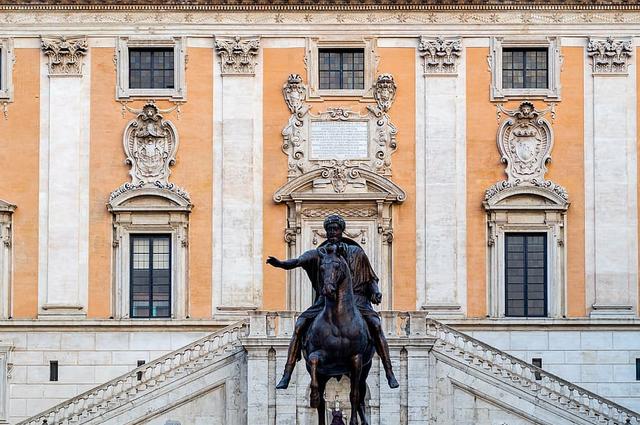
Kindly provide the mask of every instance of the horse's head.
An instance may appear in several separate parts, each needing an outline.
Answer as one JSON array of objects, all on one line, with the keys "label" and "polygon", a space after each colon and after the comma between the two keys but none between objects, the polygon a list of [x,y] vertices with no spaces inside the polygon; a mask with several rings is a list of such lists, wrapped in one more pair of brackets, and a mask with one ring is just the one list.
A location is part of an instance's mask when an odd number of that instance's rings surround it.
[{"label": "horse's head", "polygon": [[336,299],[339,284],[346,278],[349,272],[348,266],[344,258],[338,254],[338,247],[332,243],[318,249],[320,257],[319,276],[321,286],[321,294],[332,300]]}]

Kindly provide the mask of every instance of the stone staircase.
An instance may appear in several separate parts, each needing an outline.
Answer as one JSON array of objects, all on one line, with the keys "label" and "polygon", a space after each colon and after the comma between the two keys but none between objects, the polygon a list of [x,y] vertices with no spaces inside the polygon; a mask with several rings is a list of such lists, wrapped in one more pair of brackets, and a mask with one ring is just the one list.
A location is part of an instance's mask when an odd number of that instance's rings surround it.
[{"label": "stone staircase", "polygon": [[427,334],[436,338],[434,346],[435,351],[449,357],[457,359],[471,367],[480,369],[504,381],[508,381],[522,390],[529,393],[541,402],[550,403],[565,411],[583,419],[585,423],[615,425],[631,424],[635,425],[640,424],[640,415],[624,407],[533,365],[486,344],[433,319],[427,319]]},{"label": "stone staircase", "polygon": [[18,425],[65,425],[90,423],[106,413],[128,404],[160,387],[243,351],[240,338],[248,331],[247,321],[241,321],[211,334],[175,351],[143,365],[127,373],[77,396],[19,423]]},{"label": "stone staircase", "polygon": [[[233,371],[209,380],[207,390],[232,375],[238,382],[231,391],[237,398],[225,401],[236,405],[230,419],[210,423],[243,424],[281,423],[280,412],[296,407],[296,397],[306,403],[304,395],[289,393],[275,393],[273,387],[276,370],[280,370],[295,318],[294,312],[250,312],[250,321],[242,321],[225,328],[19,423],[19,425],[122,424],[158,424],[157,412],[168,409],[171,394],[180,393],[181,400],[175,405],[186,405],[205,390],[188,380],[202,379],[232,365]],[[521,403],[520,411],[533,415],[522,423],[549,424],[575,424],[640,425],[640,415],[626,408],[430,318],[423,312],[382,312],[385,330],[392,352],[397,354],[402,389],[413,388],[404,398],[386,389],[379,381],[380,368],[374,367],[370,380],[371,406],[379,406],[379,423],[389,423],[383,408],[400,409],[397,405],[409,403],[407,412],[419,412],[416,419],[405,423],[446,424],[453,420],[444,412],[436,412],[441,402],[436,382],[455,378],[468,383],[470,390],[484,385],[484,393],[477,394],[500,401],[500,394],[514,396],[503,403],[507,410]],[[303,367],[297,367],[297,385],[306,392],[306,373]],[[313,415],[292,413],[296,424],[314,423]],[[424,373],[419,389],[415,376]],[[446,368],[444,372],[436,370],[438,362]],[[403,415],[398,414],[397,423],[403,423]]]}]

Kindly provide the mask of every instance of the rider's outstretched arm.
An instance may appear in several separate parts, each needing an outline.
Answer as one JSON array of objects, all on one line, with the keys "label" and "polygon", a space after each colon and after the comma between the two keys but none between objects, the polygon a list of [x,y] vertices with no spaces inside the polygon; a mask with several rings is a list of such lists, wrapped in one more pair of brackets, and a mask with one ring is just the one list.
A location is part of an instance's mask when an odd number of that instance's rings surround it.
[{"label": "rider's outstretched arm", "polygon": [[297,258],[282,261],[270,256],[267,260],[266,262],[272,266],[288,270],[298,267],[301,265],[299,259]]}]

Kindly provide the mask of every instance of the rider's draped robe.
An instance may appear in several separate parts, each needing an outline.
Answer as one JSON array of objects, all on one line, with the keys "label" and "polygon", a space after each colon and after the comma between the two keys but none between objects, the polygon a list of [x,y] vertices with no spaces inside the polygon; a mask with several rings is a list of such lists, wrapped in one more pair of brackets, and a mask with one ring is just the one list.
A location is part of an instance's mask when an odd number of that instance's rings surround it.
[{"label": "rider's draped robe", "polygon": [[[378,283],[378,278],[373,270],[367,257],[364,251],[359,244],[351,239],[343,237],[337,244],[339,254],[344,256],[348,264],[352,277],[352,282],[355,304],[366,321],[369,316],[379,317],[377,312],[373,308],[370,301],[371,291],[371,286]],[[313,319],[323,310],[325,302],[324,296],[321,295],[321,283],[319,277],[320,256],[317,249],[312,249],[302,254],[299,258],[299,264],[306,272],[310,280],[315,291],[316,297],[313,305],[301,314],[299,318]],[[330,243],[329,241],[324,241],[319,248]]]}]

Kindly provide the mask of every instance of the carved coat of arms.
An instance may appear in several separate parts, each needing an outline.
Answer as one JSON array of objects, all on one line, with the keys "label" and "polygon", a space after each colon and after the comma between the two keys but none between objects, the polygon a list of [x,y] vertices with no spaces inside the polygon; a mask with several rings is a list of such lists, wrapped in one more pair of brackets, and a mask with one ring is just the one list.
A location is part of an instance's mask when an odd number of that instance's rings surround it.
[{"label": "carved coat of arms", "polygon": [[126,162],[131,165],[130,173],[133,185],[159,182],[166,185],[170,174],[169,167],[174,163],[178,143],[175,129],[170,122],[165,121],[154,104],[145,105],[136,120],[132,121],[127,128],[124,139],[124,147],[127,157]]}]

